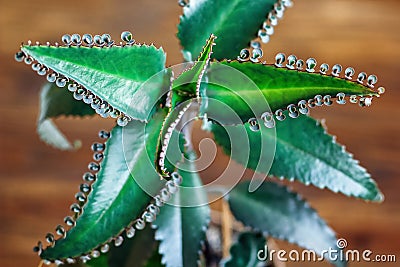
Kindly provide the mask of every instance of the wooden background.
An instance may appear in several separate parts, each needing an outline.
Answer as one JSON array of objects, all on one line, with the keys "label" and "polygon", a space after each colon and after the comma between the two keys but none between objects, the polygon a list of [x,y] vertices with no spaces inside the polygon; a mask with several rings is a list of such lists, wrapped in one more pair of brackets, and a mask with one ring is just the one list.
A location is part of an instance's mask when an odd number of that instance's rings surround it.
[{"label": "wooden background", "polygon": [[[40,142],[35,132],[38,103],[38,90],[44,81],[23,64],[18,64],[12,59],[21,41],[59,41],[63,33],[111,33],[116,40],[123,29],[132,31],[136,40],[149,43],[153,42],[167,51],[169,65],[181,62],[180,49],[175,35],[180,9],[174,0],[69,1],[21,0],[8,1],[0,0],[0,115],[1,124],[0,139],[0,262],[1,267],[16,266],[38,266],[38,257],[31,252],[31,247],[49,231],[54,231],[54,227],[69,213],[69,206],[74,200],[73,196],[78,190],[82,174],[91,158],[89,146],[97,137],[97,132],[101,127],[111,128],[112,121],[96,119],[58,119],[59,123],[69,136],[83,139],[83,148],[76,153],[56,151]],[[372,204],[300,185],[295,185],[337,232],[339,236],[347,239],[351,249],[369,249],[378,254],[395,254],[400,262],[400,222],[399,135],[399,86],[400,34],[399,1],[347,0],[298,0],[292,9],[288,10],[271,41],[265,48],[265,57],[270,63],[277,52],[292,53],[304,59],[313,56],[320,62],[324,61],[332,65],[336,63],[353,66],[356,70],[378,74],[380,83],[387,88],[387,93],[369,108],[362,109],[357,106],[334,107],[313,112],[319,118],[326,118],[330,133],[335,134],[372,174],[387,198],[383,204]],[[398,266],[397,264],[369,263],[352,263],[351,266]],[[211,168],[202,174],[209,181],[217,171]],[[288,266],[321,266],[321,264],[305,264],[293,263]],[[281,242],[283,249],[289,246]]]}]

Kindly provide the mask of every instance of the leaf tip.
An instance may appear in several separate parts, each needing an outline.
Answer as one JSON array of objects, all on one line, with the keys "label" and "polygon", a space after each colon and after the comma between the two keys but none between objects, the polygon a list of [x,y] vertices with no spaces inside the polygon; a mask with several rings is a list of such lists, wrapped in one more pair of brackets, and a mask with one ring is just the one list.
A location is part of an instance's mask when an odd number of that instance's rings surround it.
[{"label": "leaf tip", "polygon": [[385,198],[384,194],[382,192],[378,190],[377,194],[375,196],[371,201],[373,202],[380,203],[384,202]]}]

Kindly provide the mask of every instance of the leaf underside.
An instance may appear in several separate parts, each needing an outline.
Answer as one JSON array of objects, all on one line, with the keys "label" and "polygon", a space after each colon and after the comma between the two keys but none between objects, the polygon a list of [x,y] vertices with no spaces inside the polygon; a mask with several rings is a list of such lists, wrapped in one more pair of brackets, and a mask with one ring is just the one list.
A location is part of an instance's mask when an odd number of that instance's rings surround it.
[{"label": "leaf underside", "polygon": [[[245,127],[248,140],[244,140],[243,129],[238,126],[221,126],[213,124],[212,129],[217,143],[223,147],[225,153],[231,155],[234,160],[252,169],[267,175],[296,180],[305,184],[312,184],[320,188],[327,188],[334,192],[340,192],[346,195],[373,201],[382,201],[383,197],[375,182],[367,172],[341,145],[337,143],[331,135],[327,134],[323,126],[314,119],[303,115],[295,119],[290,119],[276,123],[276,137],[273,129],[261,127],[259,132],[252,132],[247,123]],[[271,159],[269,146],[273,146],[276,141],[276,147],[271,169],[263,169],[258,166],[265,164]],[[231,153],[232,149],[242,148],[249,142],[249,155],[241,153]],[[233,145],[225,132],[229,130],[229,137],[234,140]],[[265,149],[260,148],[263,141]]]},{"label": "leaf underside", "polygon": [[153,46],[139,45],[133,45],[122,47],[114,46],[109,48],[89,47],[79,46],[81,47],[25,46],[21,47],[22,51],[44,65],[58,73],[70,78],[108,103],[113,107],[135,119],[145,121],[149,119],[160,99],[169,87],[170,75],[164,68],[165,62],[165,54],[162,49],[158,49]]},{"label": "leaf underside", "polygon": [[[266,235],[287,241],[313,251],[321,256],[322,250],[337,249],[335,234],[309,205],[296,194],[289,191],[286,187],[270,182],[264,182],[259,189],[252,193],[248,193],[249,182],[241,182],[229,193],[229,204],[234,216],[245,225],[264,232]],[[337,266],[346,266],[345,262],[337,261],[333,263]]]},{"label": "leaf underside", "polygon": [[54,147],[63,150],[72,150],[78,148],[79,141],[77,140],[71,143],[65,136],[56,126],[52,119],[62,115],[67,116],[77,116],[81,117],[95,114],[94,110],[89,106],[82,102],[74,100],[72,94],[69,93],[66,88],[60,88],[53,84],[47,83],[42,88],[40,94],[40,108],[37,125],[37,131],[41,140]]},{"label": "leaf underside", "polygon": [[[157,219],[153,224],[157,228],[155,238],[160,241],[159,252],[162,256],[162,263],[168,267],[183,266],[197,266],[197,262],[199,258],[199,253],[201,250],[201,243],[205,237],[205,229],[208,225],[210,213],[209,207],[207,204],[207,197],[206,193],[202,187],[202,182],[192,163],[186,161],[182,166],[188,171],[179,171],[183,180],[180,190],[174,195],[170,204],[162,207],[159,215]],[[194,159],[193,154],[189,159]]]},{"label": "leaf underside", "polygon": [[277,0],[257,0],[253,1],[241,0],[220,0],[216,1],[208,0],[191,0],[188,6],[183,9],[183,15],[178,26],[178,37],[183,48],[183,55],[187,61],[192,61],[201,51],[204,42],[212,33],[219,37],[216,41],[217,45],[212,57],[218,59],[225,59],[223,58],[233,59],[237,57],[241,49],[248,46],[250,41],[256,37],[258,31],[263,23],[266,19],[267,15],[272,9]]},{"label": "leaf underside", "polygon": [[371,95],[376,95],[376,93],[367,87],[358,83],[335,77],[323,75],[315,73],[301,72],[284,68],[278,68],[273,65],[266,65],[249,62],[240,63],[236,61],[230,62],[211,62],[209,69],[207,70],[208,82],[203,88],[204,92],[201,92],[204,97],[201,108],[201,115],[207,114],[208,118],[211,118],[221,124],[238,124],[232,115],[232,111],[239,116],[242,122],[246,122],[251,118],[255,117],[260,118],[263,113],[267,111],[275,112],[276,110],[285,108],[290,104],[296,104],[301,100],[313,99],[317,95],[329,95],[334,98],[338,93],[344,93],[347,95],[358,95],[362,96]]},{"label": "leaf underside", "polygon": [[41,255],[42,258],[53,260],[79,256],[89,252],[118,234],[133,220],[137,218],[152,199],[146,192],[154,195],[163,185],[158,174],[154,171],[154,154],[148,152],[155,150],[156,142],[166,112],[162,110],[157,113],[148,125],[135,120],[123,128],[116,126],[111,133],[111,138],[107,141],[101,168],[97,176],[97,180],[93,183],[92,190],[84,207],[83,212],[78,218],[75,226],[68,231],[66,237],[56,241],[55,246],[46,248]]}]

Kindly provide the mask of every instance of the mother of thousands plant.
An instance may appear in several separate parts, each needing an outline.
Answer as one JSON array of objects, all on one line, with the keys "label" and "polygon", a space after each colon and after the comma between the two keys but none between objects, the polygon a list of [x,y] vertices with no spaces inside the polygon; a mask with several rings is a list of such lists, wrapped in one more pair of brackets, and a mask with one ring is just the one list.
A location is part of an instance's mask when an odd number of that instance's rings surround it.
[{"label": "mother of thousands plant", "polygon": [[[318,64],[314,57],[304,60],[278,53],[272,65],[262,60],[261,42],[267,43],[284,11],[293,4],[290,0],[192,0],[179,2],[184,11],[177,29],[186,63],[182,66],[165,67],[165,51],[152,45],[138,44],[127,30],[121,34],[122,42],[116,42],[108,35],[64,34],[61,44],[26,43],[15,56],[16,61],[24,62],[49,82],[41,90],[38,132],[42,140],[60,149],[69,150],[76,148],[56,127],[51,119],[60,115],[73,116],[98,115],[116,119],[116,126],[109,131],[101,130],[98,136],[103,140],[92,144],[93,160],[88,166],[89,171],[83,174],[84,182],[76,196],[76,203],[71,205],[72,215],[65,217],[64,224],[56,227],[55,234],[46,234],[47,246],[40,241],[34,249],[42,259],[41,264],[79,264],[87,266],[205,266],[210,260],[202,254],[209,243],[205,234],[210,221],[207,193],[213,189],[212,185],[203,185],[195,166],[197,157],[191,142],[192,119],[203,120],[203,128],[213,133],[215,140],[232,159],[255,171],[260,176],[294,180],[369,201],[383,201],[383,196],[370,176],[318,121],[308,115],[311,108],[356,102],[362,107],[371,105],[372,100],[384,93],[384,87],[376,87],[377,77],[361,72],[356,75],[352,67],[342,69],[341,65]],[[235,218],[246,226],[231,249],[229,257],[221,261],[221,266],[258,266],[267,264],[254,256],[264,247],[267,237],[283,239],[320,254],[328,248],[341,249],[332,230],[302,198],[282,185],[262,179],[240,180],[242,174],[228,173],[221,183],[227,185],[219,197],[224,196]],[[326,257],[335,266],[346,266],[345,260]]]}]

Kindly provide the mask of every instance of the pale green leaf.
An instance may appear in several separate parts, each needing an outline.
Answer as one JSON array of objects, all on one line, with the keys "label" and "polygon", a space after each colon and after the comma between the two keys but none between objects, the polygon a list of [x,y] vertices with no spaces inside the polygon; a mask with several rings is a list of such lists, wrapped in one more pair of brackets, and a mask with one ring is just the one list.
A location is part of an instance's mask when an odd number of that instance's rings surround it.
[{"label": "pale green leaf", "polygon": [[[322,254],[324,250],[334,249],[338,250],[336,237],[334,233],[331,229],[305,201],[301,199],[299,195],[289,191],[286,187],[270,182],[265,182],[254,192],[250,193],[248,190],[249,182],[241,182],[229,193],[229,204],[234,216],[245,225],[264,232],[266,235],[287,241],[313,251],[320,255]],[[345,261],[331,261],[337,266],[347,266]],[[325,258],[329,260],[329,254],[324,254]]]},{"label": "pale green leaf", "polygon": [[[206,193],[202,187],[202,183],[193,163],[187,161],[181,165],[179,173],[181,174],[183,181],[179,191],[175,193],[170,203],[163,207],[157,219],[153,224],[157,227],[156,234],[156,239],[160,241],[159,252],[162,256],[162,263],[168,267],[185,266],[197,266],[197,263],[201,249],[201,244],[205,237],[205,230],[209,221],[210,211],[207,202],[207,197]],[[195,159],[191,155],[189,159]]]},{"label": "pale green leaf", "polygon": [[52,119],[61,116],[77,116],[81,117],[95,114],[92,108],[80,101],[75,101],[71,93],[65,88],[60,88],[53,84],[47,83],[42,87],[39,100],[40,108],[37,126],[37,130],[40,138],[46,143],[62,150],[70,150],[78,148],[80,145],[80,140],[75,140],[74,142],[70,142],[60,130],[56,126]]}]

